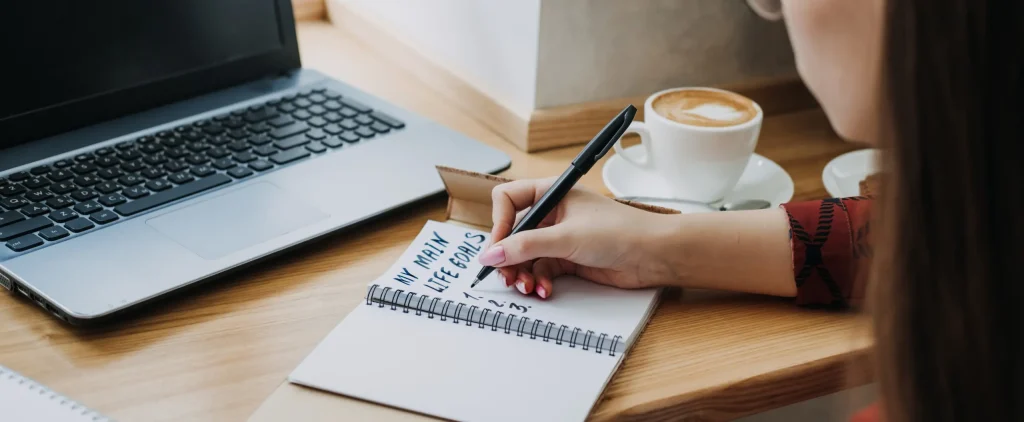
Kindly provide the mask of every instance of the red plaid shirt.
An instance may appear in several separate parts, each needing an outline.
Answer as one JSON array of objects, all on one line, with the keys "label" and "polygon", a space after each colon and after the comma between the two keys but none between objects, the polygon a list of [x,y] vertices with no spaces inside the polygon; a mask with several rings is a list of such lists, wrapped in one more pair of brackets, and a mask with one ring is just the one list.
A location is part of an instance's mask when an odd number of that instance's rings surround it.
[{"label": "red plaid shirt", "polygon": [[849,197],[783,204],[789,219],[794,274],[798,291],[796,300],[799,305],[838,308],[856,304],[863,298],[865,269],[872,253],[869,240],[870,229],[869,212],[873,201],[868,197]]}]

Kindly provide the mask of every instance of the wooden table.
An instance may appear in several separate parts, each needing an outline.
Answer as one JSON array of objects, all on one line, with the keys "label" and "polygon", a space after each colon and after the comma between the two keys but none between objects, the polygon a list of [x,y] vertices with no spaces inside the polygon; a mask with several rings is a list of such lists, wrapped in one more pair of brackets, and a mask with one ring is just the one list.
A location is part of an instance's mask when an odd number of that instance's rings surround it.
[{"label": "wooden table", "polygon": [[[428,218],[443,219],[445,200],[440,198],[311,245],[113,325],[85,330],[70,328],[14,295],[0,295],[0,362],[119,420],[193,420],[232,421],[245,420],[314,346],[359,302],[367,282],[383,272],[400,255]],[[841,369],[850,359],[863,356],[871,341],[855,315],[799,309],[786,300],[746,295],[692,291],[665,301],[612,382],[594,413],[595,418],[723,419],[750,414],[837,391],[847,385]],[[323,22],[308,22],[298,25],[304,66],[319,69],[509,153],[514,163],[505,175],[516,178],[550,176],[560,173],[579,148],[568,148],[531,155],[522,153],[440,97],[401,68],[390,66],[347,34]],[[820,176],[824,165],[834,156],[857,147],[839,141],[830,129],[822,113],[814,110],[772,117],[765,121],[758,152],[782,164],[796,181],[795,200],[825,197]],[[585,177],[582,184],[606,192],[597,168]]]}]

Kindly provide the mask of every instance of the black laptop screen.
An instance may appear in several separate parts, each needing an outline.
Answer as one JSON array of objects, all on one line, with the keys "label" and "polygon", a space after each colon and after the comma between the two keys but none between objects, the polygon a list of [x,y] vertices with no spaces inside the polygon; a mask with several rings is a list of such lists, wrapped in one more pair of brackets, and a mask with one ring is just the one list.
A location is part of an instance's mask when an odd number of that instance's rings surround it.
[{"label": "black laptop screen", "polygon": [[[274,53],[287,47],[290,27],[282,29],[279,0],[115,0],[93,1],[70,0],[66,1],[16,1],[13,12],[0,13],[2,55],[14,59],[2,71],[6,87],[0,100],[0,129],[5,120],[16,120],[25,116],[106,97],[109,101],[101,105],[122,112],[136,108],[156,105],[239,81],[222,72],[217,77],[197,78],[174,85],[166,82]],[[58,126],[71,120],[83,125],[90,121],[65,114],[53,115]],[[115,98],[132,90],[146,98]],[[97,111],[81,110],[95,117],[113,117]],[[159,89],[147,89],[165,81]],[[0,147],[6,146],[0,132]],[[235,74],[246,73],[246,69],[239,69]]]}]

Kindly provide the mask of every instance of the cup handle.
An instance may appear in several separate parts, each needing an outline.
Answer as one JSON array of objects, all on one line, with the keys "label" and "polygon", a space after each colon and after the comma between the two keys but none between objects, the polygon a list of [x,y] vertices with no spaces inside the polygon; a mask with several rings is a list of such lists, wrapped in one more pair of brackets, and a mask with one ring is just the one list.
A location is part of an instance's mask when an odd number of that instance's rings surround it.
[{"label": "cup handle", "polygon": [[632,158],[625,152],[621,145],[621,138],[614,144],[614,148],[618,156],[637,167],[648,170],[653,169],[653,164],[651,159],[650,138],[650,134],[643,122],[633,121],[623,134],[632,133],[639,134],[644,153],[642,160]]}]

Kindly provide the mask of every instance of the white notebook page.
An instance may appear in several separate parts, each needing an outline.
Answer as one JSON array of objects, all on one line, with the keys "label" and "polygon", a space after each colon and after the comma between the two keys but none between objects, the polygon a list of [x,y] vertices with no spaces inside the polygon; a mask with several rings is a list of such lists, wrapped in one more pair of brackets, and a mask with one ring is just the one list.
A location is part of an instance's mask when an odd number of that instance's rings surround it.
[{"label": "white notebook page", "polygon": [[[611,356],[606,348],[600,354],[593,346],[588,350],[524,335],[509,334],[484,326],[434,317],[375,304],[359,306],[338,325],[289,377],[292,382],[396,407],[455,420],[561,421],[585,419],[622,358],[622,352]],[[396,264],[373,284],[497,310],[592,331],[620,335],[629,343],[646,321],[658,291],[654,290],[627,291],[598,285],[572,277],[558,279],[555,295],[548,300],[524,296],[500,284],[493,276],[470,291],[469,286],[479,269],[471,242],[487,243],[485,233],[454,225],[430,221]],[[434,257],[423,249],[429,242],[441,249]]]},{"label": "white notebook page", "polygon": [[7,368],[0,366],[0,420],[9,421],[36,421],[71,422],[86,421],[91,422],[108,421],[109,419],[76,402],[53,391]]}]

